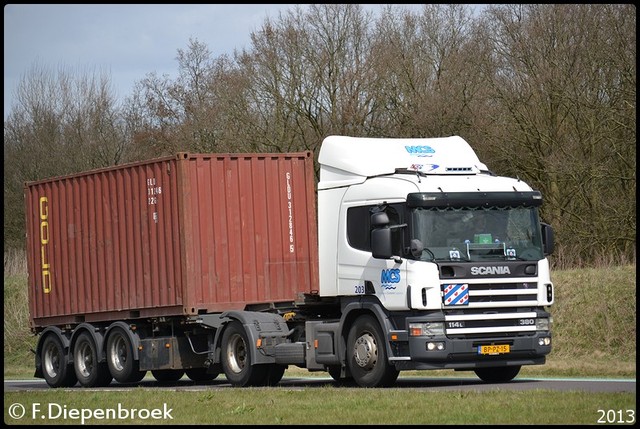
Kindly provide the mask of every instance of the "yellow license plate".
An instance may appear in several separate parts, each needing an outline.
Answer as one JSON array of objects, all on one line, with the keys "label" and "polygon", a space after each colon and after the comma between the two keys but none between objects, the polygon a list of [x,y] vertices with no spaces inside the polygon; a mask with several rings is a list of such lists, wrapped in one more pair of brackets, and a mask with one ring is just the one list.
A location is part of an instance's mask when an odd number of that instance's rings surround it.
[{"label": "yellow license plate", "polygon": [[478,346],[478,354],[485,355],[493,355],[509,353],[510,351],[510,345],[506,344],[507,345],[486,345]]}]

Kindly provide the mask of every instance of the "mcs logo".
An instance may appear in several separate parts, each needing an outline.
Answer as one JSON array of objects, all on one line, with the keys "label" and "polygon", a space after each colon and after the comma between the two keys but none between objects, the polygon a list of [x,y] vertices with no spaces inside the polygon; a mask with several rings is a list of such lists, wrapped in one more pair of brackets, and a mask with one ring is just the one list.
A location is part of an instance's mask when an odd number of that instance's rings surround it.
[{"label": "mcs logo", "polygon": [[405,146],[405,148],[410,155],[415,155],[421,157],[428,157],[432,156],[435,152],[435,150],[429,146],[423,145],[421,146]]},{"label": "mcs logo", "polygon": [[382,270],[381,273],[381,284],[399,283],[401,279],[400,273],[400,269],[389,269],[387,270]]}]

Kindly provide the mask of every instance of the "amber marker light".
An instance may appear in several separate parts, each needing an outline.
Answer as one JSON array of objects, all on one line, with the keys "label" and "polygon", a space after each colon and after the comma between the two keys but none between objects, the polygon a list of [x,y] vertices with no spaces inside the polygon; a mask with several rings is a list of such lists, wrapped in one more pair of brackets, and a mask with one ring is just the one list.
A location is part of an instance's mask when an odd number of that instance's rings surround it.
[{"label": "amber marker light", "polygon": [[413,336],[421,336],[422,334],[422,328],[420,327],[412,327],[410,330],[410,335]]}]

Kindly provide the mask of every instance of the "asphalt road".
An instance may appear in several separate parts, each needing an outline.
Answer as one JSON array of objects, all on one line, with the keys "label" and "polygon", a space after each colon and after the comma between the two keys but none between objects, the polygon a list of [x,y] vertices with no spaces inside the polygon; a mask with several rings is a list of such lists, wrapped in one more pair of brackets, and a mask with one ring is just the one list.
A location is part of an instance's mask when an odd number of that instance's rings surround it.
[{"label": "asphalt road", "polygon": [[[506,390],[521,390],[544,389],[560,391],[613,392],[627,392],[636,393],[636,379],[599,379],[591,378],[587,379],[567,378],[533,378],[521,377],[507,383],[487,384],[476,378],[446,377],[433,378],[401,377],[397,381],[395,387],[432,391],[465,390],[469,391]],[[175,391],[180,390],[199,391],[228,389],[233,387],[223,375],[212,381],[197,383],[185,378],[173,383],[159,383],[149,376],[140,382],[132,384],[121,384],[113,381],[109,386],[100,388],[84,388],[77,385],[66,390],[91,391],[115,391],[131,389],[138,387],[160,389]],[[276,388],[294,389],[299,388],[322,388],[326,385],[340,385],[329,377],[289,377],[285,376]],[[4,380],[4,392],[29,391],[45,390],[49,388],[43,379],[32,379],[30,380]]]}]

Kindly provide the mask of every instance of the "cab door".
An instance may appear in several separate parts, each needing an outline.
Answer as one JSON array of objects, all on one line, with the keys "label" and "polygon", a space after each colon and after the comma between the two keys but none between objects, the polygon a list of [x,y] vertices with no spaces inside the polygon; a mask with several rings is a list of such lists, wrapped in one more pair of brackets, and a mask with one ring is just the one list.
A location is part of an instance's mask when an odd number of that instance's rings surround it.
[{"label": "cab door", "polygon": [[362,295],[375,295],[386,308],[392,310],[407,309],[406,291],[407,287],[406,272],[407,262],[402,256],[402,229],[394,229],[394,255],[399,256],[392,259],[379,259],[373,258],[371,250],[371,213],[382,208],[389,214],[390,225],[400,224],[402,220],[399,212],[403,208],[403,203],[396,203],[372,204],[371,201],[361,202],[354,201],[342,205],[341,219],[347,219],[342,223],[344,229],[340,234],[342,239],[338,246],[337,264],[338,278],[338,294],[343,296]]}]

